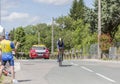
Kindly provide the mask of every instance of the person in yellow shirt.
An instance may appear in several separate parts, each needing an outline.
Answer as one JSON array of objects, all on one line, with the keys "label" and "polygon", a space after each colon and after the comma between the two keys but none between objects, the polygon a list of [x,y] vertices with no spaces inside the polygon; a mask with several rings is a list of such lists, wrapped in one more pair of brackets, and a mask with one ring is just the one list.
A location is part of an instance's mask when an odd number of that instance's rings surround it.
[{"label": "person in yellow shirt", "polygon": [[2,51],[2,55],[1,59],[2,63],[0,70],[0,77],[1,79],[2,71],[4,68],[7,62],[8,62],[11,68],[11,71],[13,82],[14,83],[16,84],[18,82],[15,78],[14,65],[14,60],[13,56],[12,51],[15,51],[15,46],[13,42],[9,40],[9,35],[5,34],[7,35],[2,36],[2,41],[0,43],[0,48]]}]

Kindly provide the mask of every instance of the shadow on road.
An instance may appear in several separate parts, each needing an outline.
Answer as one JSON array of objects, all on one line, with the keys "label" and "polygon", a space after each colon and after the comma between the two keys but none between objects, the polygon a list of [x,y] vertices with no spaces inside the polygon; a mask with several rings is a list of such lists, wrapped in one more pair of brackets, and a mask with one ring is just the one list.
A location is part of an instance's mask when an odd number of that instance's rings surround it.
[{"label": "shadow on road", "polygon": [[18,80],[18,82],[27,82],[32,80]]},{"label": "shadow on road", "polygon": [[71,67],[73,65],[62,65],[59,67]]}]

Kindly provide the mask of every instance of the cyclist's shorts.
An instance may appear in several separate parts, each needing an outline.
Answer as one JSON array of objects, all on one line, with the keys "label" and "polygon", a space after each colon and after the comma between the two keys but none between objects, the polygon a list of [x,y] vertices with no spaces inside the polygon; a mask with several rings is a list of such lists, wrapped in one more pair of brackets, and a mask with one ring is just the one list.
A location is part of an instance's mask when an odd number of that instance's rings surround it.
[{"label": "cyclist's shorts", "polygon": [[64,47],[58,47],[59,51],[61,49],[64,49]]},{"label": "cyclist's shorts", "polygon": [[14,62],[13,55],[10,53],[3,53],[2,56],[2,65],[6,65],[7,62],[9,62],[10,66],[14,66]]},{"label": "cyclist's shorts", "polygon": [[13,57],[12,53],[2,53],[2,60],[7,61],[8,60],[12,60],[13,58]]},{"label": "cyclist's shorts", "polygon": [[5,66],[7,62],[8,62],[10,66],[14,66],[14,60],[12,59],[10,60],[6,60],[8,61],[2,60],[2,65]]}]

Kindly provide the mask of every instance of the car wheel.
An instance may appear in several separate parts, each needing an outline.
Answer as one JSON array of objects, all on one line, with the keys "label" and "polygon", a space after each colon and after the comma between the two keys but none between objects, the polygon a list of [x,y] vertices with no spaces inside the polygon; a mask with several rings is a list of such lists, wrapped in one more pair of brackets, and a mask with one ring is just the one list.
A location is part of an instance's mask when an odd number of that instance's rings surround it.
[{"label": "car wheel", "polygon": [[50,59],[48,58],[43,58],[46,59]]},{"label": "car wheel", "polygon": [[30,59],[35,59],[31,57],[30,57]]}]

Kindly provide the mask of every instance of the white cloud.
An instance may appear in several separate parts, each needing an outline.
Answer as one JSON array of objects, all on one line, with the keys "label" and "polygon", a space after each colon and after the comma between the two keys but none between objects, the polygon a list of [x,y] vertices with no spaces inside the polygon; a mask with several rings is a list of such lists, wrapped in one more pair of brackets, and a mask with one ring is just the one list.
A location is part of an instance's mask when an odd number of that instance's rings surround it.
[{"label": "white cloud", "polygon": [[[32,16],[27,13],[20,13],[14,12],[10,14],[10,15],[2,17],[1,18],[3,22],[8,23],[15,24],[25,26],[30,24],[34,24],[39,22],[40,21],[40,17],[36,16]],[[14,26],[15,26],[16,25],[14,25]]]},{"label": "white cloud", "polygon": [[25,13],[20,13],[14,12],[10,14],[10,15],[2,17],[1,19],[5,21],[12,21],[20,19],[24,19],[29,17],[29,14]]},{"label": "white cloud", "polygon": [[29,14],[25,13],[20,13],[14,12],[10,14],[10,15],[2,17],[1,18],[3,22],[10,22],[14,23],[27,24],[34,24],[34,23],[39,21],[40,18],[37,16],[30,16]]},{"label": "white cloud", "polygon": [[66,4],[72,1],[73,0],[34,0],[34,1],[42,3],[52,4],[57,5],[61,5]]},{"label": "white cloud", "polygon": [[[13,8],[16,8],[18,5],[18,0],[13,0],[15,1],[10,0],[12,1],[6,0],[1,0],[0,3],[1,7],[0,5],[1,9],[0,7],[1,11],[0,9],[1,13],[0,11],[1,15],[1,17],[7,16],[9,14],[9,10]],[[8,2],[9,2],[9,3],[8,4]]]}]

